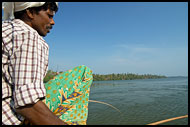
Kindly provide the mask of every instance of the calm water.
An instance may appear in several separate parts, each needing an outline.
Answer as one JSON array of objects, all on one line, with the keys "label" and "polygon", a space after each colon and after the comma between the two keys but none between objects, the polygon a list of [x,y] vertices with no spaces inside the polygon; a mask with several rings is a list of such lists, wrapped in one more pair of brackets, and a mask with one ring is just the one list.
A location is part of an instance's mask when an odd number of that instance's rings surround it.
[{"label": "calm water", "polygon": [[[176,78],[153,79],[135,80],[111,81],[94,81],[91,88],[90,96],[90,100],[96,100],[105,102],[110,104],[119,109],[122,113],[122,114],[110,107],[106,105],[101,104],[92,102],[89,103],[89,111],[87,124],[90,125],[144,125],[162,120],[180,116],[187,115],[188,113],[188,78],[180,77]],[[176,120],[161,124],[163,125],[188,125],[188,118],[184,118],[182,119]]]}]

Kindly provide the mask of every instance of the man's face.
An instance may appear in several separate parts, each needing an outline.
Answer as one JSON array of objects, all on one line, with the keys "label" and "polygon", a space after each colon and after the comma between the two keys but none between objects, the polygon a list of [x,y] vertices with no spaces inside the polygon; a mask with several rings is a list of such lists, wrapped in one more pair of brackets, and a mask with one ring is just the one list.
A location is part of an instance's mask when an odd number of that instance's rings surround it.
[{"label": "man's face", "polygon": [[40,13],[36,14],[35,12],[34,17],[32,24],[32,26],[39,34],[39,35],[43,36],[47,36],[45,35],[50,32],[50,30],[55,23],[53,19],[54,13],[54,11],[51,11],[49,8],[48,10],[44,11],[46,10],[42,10],[38,12]]}]

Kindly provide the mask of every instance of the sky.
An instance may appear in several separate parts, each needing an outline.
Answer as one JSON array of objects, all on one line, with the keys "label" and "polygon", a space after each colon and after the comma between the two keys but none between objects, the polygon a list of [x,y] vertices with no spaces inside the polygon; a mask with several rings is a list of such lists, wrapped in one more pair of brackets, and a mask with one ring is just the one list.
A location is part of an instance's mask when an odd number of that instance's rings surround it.
[{"label": "sky", "polygon": [[128,73],[141,74],[152,74],[170,76],[188,76],[188,2],[59,2],[59,9],[54,18],[55,24],[49,34],[44,38],[48,44],[50,49],[49,52],[49,69],[56,71],[65,71],[80,65],[85,65],[92,69],[94,74]]}]

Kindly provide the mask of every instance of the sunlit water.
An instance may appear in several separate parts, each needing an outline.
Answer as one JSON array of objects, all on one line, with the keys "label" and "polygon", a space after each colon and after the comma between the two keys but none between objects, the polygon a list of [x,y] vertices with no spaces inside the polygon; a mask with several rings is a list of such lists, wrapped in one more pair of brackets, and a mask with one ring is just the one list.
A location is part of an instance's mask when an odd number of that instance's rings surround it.
[{"label": "sunlit water", "polygon": [[[187,115],[188,113],[188,78],[180,77],[175,78],[151,79],[137,80],[133,80],[111,81],[94,81],[91,89],[90,96],[90,100],[96,100],[105,102],[110,104],[119,109],[123,113],[121,114],[116,110],[106,105],[90,102],[89,105],[88,121],[87,122],[88,125],[144,125],[162,120],[180,116]],[[161,124],[163,125],[188,125],[188,118],[184,118],[182,119],[176,120]]]}]

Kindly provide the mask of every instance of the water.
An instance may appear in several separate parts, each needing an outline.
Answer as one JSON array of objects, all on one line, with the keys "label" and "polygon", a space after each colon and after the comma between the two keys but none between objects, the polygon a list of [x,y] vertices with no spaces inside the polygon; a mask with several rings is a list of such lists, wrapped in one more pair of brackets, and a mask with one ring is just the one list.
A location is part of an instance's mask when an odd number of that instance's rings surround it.
[{"label": "water", "polygon": [[[90,100],[96,100],[105,102],[110,104],[119,109],[122,113],[122,114],[110,107],[102,104],[90,102],[89,105],[89,110],[87,124],[90,125],[147,125],[147,124],[175,117],[187,115],[188,113],[188,78],[184,77],[178,77],[174,78],[170,78],[156,79],[132,80],[112,81],[94,81],[91,89],[90,96]],[[188,118],[184,118],[182,119],[176,120],[161,124],[162,125],[188,125]]]}]

